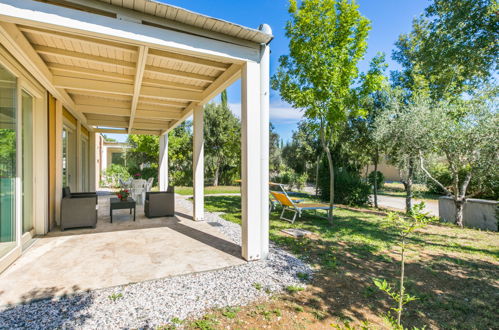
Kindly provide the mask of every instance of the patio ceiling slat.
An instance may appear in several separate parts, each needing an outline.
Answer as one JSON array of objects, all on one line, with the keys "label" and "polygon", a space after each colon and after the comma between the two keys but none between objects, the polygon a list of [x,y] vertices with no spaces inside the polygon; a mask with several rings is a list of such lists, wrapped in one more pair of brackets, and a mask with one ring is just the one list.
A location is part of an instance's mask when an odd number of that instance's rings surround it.
[{"label": "patio ceiling slat", "polygon": [[213,61],[191,56],[183,55],[165,51],[152,49],[150,52],[150,56],[156,56],[161,58],[165,58],[176,61],[186,63],[191,65],[202,66],[213,68],[223,71],[229,67],[229,64]]},{"label": "patio ceiling slat", "polygon": [[104,64],[122,67],[129,68],[135,68],[135,63],[105,57],[92,55],[81,53],[69,51],[57,48],[37,45],[35,45],[34,48],[39,54],[44,54],[67,58],[71,59],[82,60],[94,63]]},{"label": "patio ceiling slat", "polygon": [[192,79],[195,80],[199,80],[207,82],[212,82],[216,80],[216,77],[191,73],[189,73],[177,70],[163,68],[161,67],[157,67],[149,65],[146,65],[146,71],[152,72],[158,74],[169,76],[179,77]]},{"label": "patio ceiling slat", "polygon": [[105,40],[92,38],[84,36],[78,36],[62,32],[56,32],[39,28],[36,28],[22,25],[18,28],[24,32],[31,33],[42,36],[52,38],[58,38],[62,39],[75,41],[79,43],[83,43],[90,44],[100,47],[105,46],[106,48],[110,48],[115,49],[121,51],[127,51],[133,53],[136,51],[136,47],[126,44],[120,43],[120,44],[112,42]]}]

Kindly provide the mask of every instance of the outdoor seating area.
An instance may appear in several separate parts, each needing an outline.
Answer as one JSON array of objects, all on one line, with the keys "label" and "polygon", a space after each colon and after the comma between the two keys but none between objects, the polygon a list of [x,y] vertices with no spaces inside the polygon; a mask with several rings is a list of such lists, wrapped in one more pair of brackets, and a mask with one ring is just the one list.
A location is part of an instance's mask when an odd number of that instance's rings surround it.
[{"label": "outdoor seating area", "polygon": [[[0,275],[0,305],[23,302],[34,299],[55,297],[70,293],[156,279],[176,275],[212,270],[245,263],[241,257],[240,246],[227,239],[210,222],[195,222],[191,220],[192,206],[190,202],[181,197],[177,200],[175,215],[167,217],[146,218],[143,207],[137,206],[135,222],[127,209],[114,211],[112,224],[110,220],[110,201],[115,195],[108,194],[98,197],[98,220],[95,228],[82,228],[62,231],[55,230],[42,237],[36,238],[32,246],[8,269]],[[152,205],[150,212],[156,212],[156,205]],[[149,196],[161,196],[166,194],[153,194]]]}]

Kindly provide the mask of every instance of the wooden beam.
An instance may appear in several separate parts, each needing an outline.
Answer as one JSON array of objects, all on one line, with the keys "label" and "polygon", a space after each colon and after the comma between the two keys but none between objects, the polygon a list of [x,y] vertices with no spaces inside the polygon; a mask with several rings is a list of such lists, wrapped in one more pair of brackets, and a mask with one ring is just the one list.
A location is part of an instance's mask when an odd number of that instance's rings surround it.
[{"label": "wooden beam", "polygon": [[169,124],[169,122],[161,122],[155,121],[157,122],[142,122],[144,123],[139,122],[135,122],[134,124],[134,128],[137,129],[152,129],[160,131],[167,128]]},{"label": "wooden beam", "polygon": [[73,98],[77,106],[87,105],[88,106],[95,106],[103,108],[106,107],[119,108],[123,108],[130,109],[131,104],[130,100],[116,100],[101,98],[84,96],[80,95],[74,95]]},{"label": "wooden beam", "polygon": [[198,91],[200,92],[205,91],[203,87],[187,84],[168,81],[156,79],[144,78],[143,79],[142,83],[145,85],[161,86],[165,87],[169,87],[177,89],[186,90]]},{"label": "wooden beam", "polygon": [[207,88],[205,90],[202,94],[202,98],[200,103],[204,104],[208,102],[212,99],[219,94],[230,85],[239,79],[241,70],[241,66],[237,64],[233,64],[224,72]]},{"label": "wooden beam", "polygon": [[134,85],[129,122],[129,126],[128,130],[130,134],[133,125],[136,111],[141,91],[142,85],[142,81],[146,64],[148,51],[148,47],[140,46],[138,52],[138,57],[136,67],[136,71]]},{"label": "wooden beam", "polygon": [[[54,78],[54,86],[61,88],[65,88],[71,90],[91,91],[97,93],[104,93],[116,95],[126,95],[133,96],[135,89],[134,85],[127,83],[112,82],[99,80],[87,79],[71,77],[58,76]],[[202,97],[202,92],[179,90],[175,89],[149,86],[142,86],[140,89],[140,96],[159,99],[172,99],[194,101],[200,101]]]},{"label": "wooden beam", "polygon": [[128,121],[107,120],[98,119],[88,119],[87,122],[89,125],[98,126],[124,128],[128,128]]},{"label": "wooden beam", "polygon": [[226,88],[236,81],[240,77],[241,73],[241,66],[237,64],[233,64],[233,65],[218,77],[216,81],[211,84],[202,94],[200,102],[191,102],[184,110],[181,117],[171,125],[168,129],[161,132],[161,136],[162,135],[166,134],[180,124],[192,114],[193,110],[200,106],[202,106],[207,102],[220,93]]},{"label": "wooden beam", "polygon": [[[130,106],[124,107],[111,107],[99,105],[77,105],[77,109],[82,112],[88,114],[106,115],[119,116],[129,116],[130,112]],[[180,118],[182,112],[176,109],[172,111],[141,109],[139,106],[136,111],[135,118],[165,119],[169,119],[174,120]]]},{"label": "wooden beam", "polygon": [[138,108],[140,108],[142,110],[161,111],[168,111],[172,112],[181,113],[182,109],[181,111],[182,108],[172,106],[168,106],[157,104],[156,105],[152,104],[145,103],[139,102]]},{"label": "wooden beam", "polygon": [[46,64],[35,50],[31,44],[14,23],[0,22],[0,43],[4,45],[18,61],[20,61],[29,72],[56,98],[62,102],[64,106],[84,124],[86,124],[86,117],[77,111],[73,101],[66,91],[58,89],[53,83],[53,76]]},{"label": "wooden beam", "polygon": [[144,104],[154,105],[167,106],[179,108],[184,108],[188,106],[189,102],[183,102],[171,100],[161,100],[149,98],[142,96],[141,96],[139,100],[139,103]]},{"label": "wooden beam", "polygon": [[53,37],[62,39],[90,44],[97,46],[104,46],[107,48],[112,48],[119,51],[127,51],[135,53],[137,48],[128,44],[121,44],[112,42],[102,39],[91,38],[79,35],[76,35],[62,32],[58,32],[39,28],[35,28],[30,26],[26,26],[20,25],[19,29],[24,32],[31,33],[39,35],[46,37]]},{"label": "wooden beam", "polygon": [[159,67],[148,65],[146,65],[146,71],[166,76],[171,77],[176,77],[185,78],[207,82],[212,82],[216,80],[216,77],[211,76],[192,73],[176,70]]},{"label": "wooden beam", "polygon": [[134,82],[134,75],[123,75],[118,73],[99,70],[91,69],[75,66],[66,65],[57,63],[48,63],[49,69],[56,75],[65,75],[72,74],[69,76],[84,77],[95,77],[91,79],[102,78],[106,78],[108,81],[110,77],[111,78],[128,82]]},{"label": "wooden beam", "polygon": [[111,129],[98,128],[94,129],[94,132],[98,133],[102,133],[119,134],[128,134],[128,130],[126,129]]},{"label": "wooden beam", "polygon": [[54,76],[53,82],[56,87],[68,89],[73,90],[80,90],[96,92],[102,92],[111,94],[126,95],[133,96],[133,85],[128,83],[121,83],[90,79],[86,79],[73,77],[58,76]]},{"label": "wooden beam", "polygon": [[126,101],[131,102],[131,96],[129,95],[110,94],[102,91],[96,92],[97,91],[83,90],[79,90],[68,88],[65,90],[72,95],[76,96],[91,97],[95,97],[101,99],[113,100],[118,101]]},{"label": "wooden beam", "polygon": [[136,118],[140,118],[161,119],[166,119],[175,120],[179,118],[180,118],[181,114],[180,112],[176,112],[156,111],[142,110],[138,107],[136,115]]},{"label": "wooden beam", "polygon": [[202,96],[201,92],[190,91],[178,90],[170,88],[166,88],[147,86],[142,86],[141,91],[141,96],[152,98],[163,99],[174,99],[178,100],[199,101]]},{"label": "wooden beam", "polygon": [[40,54],[51,55],[71,59],[86,61],[93,63],[108,65],[113,65],[125,68],[135,68],[135,63],[131,62],[99,56],[76,52],[46,46],[36,45],[34,47],[35,51]]},{"label": "wooden beam", "polygon": [[129,107],[125,108],[105,107],[98,105],[77,105],[77,109],[80,111],[84,113],[93,114],[101,114],[119,116],[128,116],[130,113]]},{"label": "wooden beam", "polygon": [[161,131],[162,130],[145,130],[133,129],[132,132],[132,134],[143,135],[159,135]]},{"label": "wooden beam", "polygon": [[150,54],[152,56],[165,59],[194,65],[199,66],[207,67],[211,69],[216,69],[222,71],[226,70],[230,65],[225,63],[214,61],[208,60],[197,57],[184,55],[176,53],[161,50],[151,49]]}]

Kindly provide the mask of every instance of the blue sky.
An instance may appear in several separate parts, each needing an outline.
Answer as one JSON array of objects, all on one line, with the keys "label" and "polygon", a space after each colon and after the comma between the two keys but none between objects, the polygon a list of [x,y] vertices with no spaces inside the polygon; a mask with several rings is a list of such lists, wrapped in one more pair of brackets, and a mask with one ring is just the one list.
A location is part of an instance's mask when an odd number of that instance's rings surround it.
[{"label": "blue sky", "polygon": [[[277,70],[279,56],[288,53],[288,41],[285,35],[285,25],[289,17],[287,10],[288,0],[253,0],[249,1],[237,0],[159,0],[162,2],[181,7],[195,12],[222,19],[256,29],[262,22],[271,25],[275,39],[271,42],[271,75]],[[368,44],[368,50],[364,60],[360,65],[361,71],[367,71],[369,60],[379,52],[385,52],[390,71],[398,68],[397,63],[391,60],[391,52],[399,34],[410,32],[412,19],[420,15],[424,9],[430,2],[426,0],[358,0],[361,13],[370,20],[372,28],[369,35]],[[277,91],[271,91],[270,102],[270,118],[284,142],[290,139],[298,121],[301,117],[301,113],[282,102]],[[234,113],[238,114],[240,110],[240,85],[239,80],[228,89],[229,102]],[[125,135],[109,134],[120,140],[126,139]]]}]

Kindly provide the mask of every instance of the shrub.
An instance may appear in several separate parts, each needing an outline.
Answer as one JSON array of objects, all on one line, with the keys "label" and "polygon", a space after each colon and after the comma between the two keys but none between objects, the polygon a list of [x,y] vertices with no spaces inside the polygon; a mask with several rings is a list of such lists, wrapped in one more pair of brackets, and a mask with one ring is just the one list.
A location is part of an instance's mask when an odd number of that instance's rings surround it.
[{"label": "shrub", "polygon": [[[334,186],[335,190],[335,198],[334,202],[337,203],[349,205],[364,205],[368,203],[371,190],[370,186],[362,180],[358,172],[349,171],[344,168],[335,168],[335,182]],[[319,182],[318,182],[321,198],[327,202],[329,199],[329,172],[326,164],[320,168]]]},{"label": "shrub", "polygon": [[103,174],[103,182],[105,186],[108,186],[115,187],[119,186],[119,179],[125,180],[125,181],[129,179],[131,177],[127,169],[127,168],[122,165],[116,164],[112,164],[108,167],[107,167]]},{"label": "shrub", "polygon": [[277,181],[279,183],[286,184],[288,185],[290,189],[296,188],[298,190],[302,190],[305,185],[307,181],[308,177],[307,173],[300,174],[296,173],[293,169],[289,168],[284,168],[280,173],[280,174],[275,177],[274,177],[273,181]]},{"label": "shrub", "polygon": [[[488,199],[495,200],[499,199],[499,174],[497,173],[491,173],[485,174],[480,178],[476,176],[471,179],[467,193],[468,195],[472,195],[476,198]],[[452,176],[448,167],[442,163],[437,163],[430,168],[429,170],[433,177],[447,187],[452,186]],[[440,195],[445,195],[445,192],[432,180],[428,178],[426,184],[429,193]],[[460,184],[462,184],[461,180],[465,178],[466,174],[466,170],[462,170],[459,172]]]},{"label": "shrub", "polygon": [[378,190],[382,188],[384,184],[385,178],[383,174],[379,171],[372,171],[368,176],[368,181],[371,186],[374,186],[375,178],[376,177],[377,186]]}]

